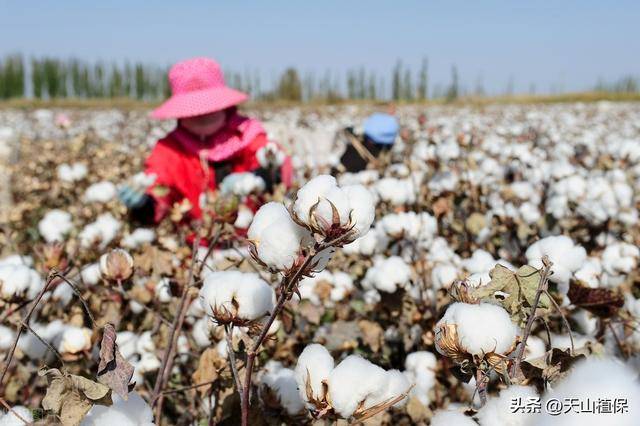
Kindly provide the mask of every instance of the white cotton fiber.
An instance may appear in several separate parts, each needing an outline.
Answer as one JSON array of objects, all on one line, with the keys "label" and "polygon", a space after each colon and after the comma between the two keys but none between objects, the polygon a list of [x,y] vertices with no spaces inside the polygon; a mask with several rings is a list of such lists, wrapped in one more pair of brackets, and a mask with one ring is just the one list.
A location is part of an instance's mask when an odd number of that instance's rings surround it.
[{"label": "white cotton fiber", "polygon": [[289,415],[297,415],[304,411],[305,405],[298,391],[298,387],[294,370],[282,367],[281,363],[274,361],[269,361],[265,367],[265,371],[261,378],[262,383],[274,391],[277,397],[279,402]]},{"label": "white cotton fiber", "polygon": [[96,202],[101,203],[105,203],[115,198],[117,194],[117,189],[115,185],[111,182],[107,181],[104,181],[93,184],[86,189],[84,196],[84,201],[88,203],[92,203]]},{"label": "white cotton fiber", "polygon": [[372,405],[368,403],[369,399],[377,401],[380,395],[384,393],[384,388],[388,380],[385,370],[357,355],[350,355],[337,365],[330,373],[328,379],[330,398],[335,411],[344,418],[350,418],[363,400],[365,409]]},{"label": "white cotton fiber", "polygon": [[425,351],[418,351],[408,354],[405,360],[405,374],[414,387],[411,392],[412,395],[418,398],[423,405],[428,406],[430,402],[429,395],[430,391],[436,383],[436,374],[435,370],[437,365],[436,357],[433,353]]},{"label": "white cotton fiber", "polygon": [[97,220],[85,226],[79,235],[80,240],[82,247],[86,248],[90,247],[94,244],[99,244],[99,248],[104,249],[116,236],[122,224],[110,214],[112,213],[104,213],[97,218]]},{"label": "white cotton fiber", "polygon": [[153,229],[145,228],[136,228],[132,233],[127,235],[123,238],[121,242],[122,246],[130,249],[134,249],[140,247],[141,245],[150,243],[154,241],[155,237],[155,232]]},{"label": "white cotton fiber", "polygon": [[601,413],[572,412],[556,416],[544,415],[536,416],[532,426],[599,426],[606,424],[620,426],[636,426],[640,413],[640,385],[637,372],[617,359],[609,358],[599,358],[593,356],[577,364],[565,379],[558,384],[554,384],[553,391],[549,391],[544,395],[543,408],[547,400],[553,398],[563,401],[567,398],[573,398],[586,403],[587,399],[593,403],[601,399],[626,401],[628,408],[627,412],[605,414]]},{"label": "white cotton fiber", "polygon": [[94,405],[82,421],[81,426],[153,426],[153,413],[149,404],[136,392],[130,392],[126,401],[116,394],[112,395],[113,403],[110,407],[99,405]]},{"label": "white cotton fiber", "polygon": [[73,227],[71,214],[62,210],[55,209],[48,211],[38,224],[38,230],[40,234],[46,242],[51,243],[57,241],[63,241],[65,236],[71,231]]},{"label": "white cotton fiber", "polygon": [[295,368],[295,376],[301,398],[308,402],[306,390],[308,384],[310,384],[313,398],[320,401],[323,396],[323,386],[322,382],[327,380],[334,367],[334,361],[331,355],[325,347],[319,344],[312,344],[305,347],[305,348],[298,358],[297,364]]},{"label": "white cotton fiber", "polygon": [[[499,306],[486,303],[477,304],[455,303],[448,307],[444,315],[436,325],[436,329],[440,326],[446,324],[456,324],[459,345],[468,353],[481,356],[486,353],[494,352],[498,354],[505,354],[512,348],[519,331],[518,327],[512,322],[506,310]],[[440,351],[436,339],[436,348]]]},{"label": "white cotton fiber", "polygon": [[477,426],[477,424],[472,418],[467,416],[461,412],[452,410],[439,410],[435,412],[430,424],[432,426]]},{"label": "white cotton fiber", "polygon": [[[209,316],[214,316],[214,310],[232,312],[238,319],[249,320],[259,319],[273,310],[275,302],[275,294],[272,288],[255,273],[244,273],[237,271],[209,272],[205,277],[203,286],[200,291],[200,300],[203,308]],[[234,301],[237,305],[237,310],[233,305]]]},{"label": "white cotton fiber", "polygon": [[411,281],[411,268],[403,259],[398,256],[392,256],[387,258],[376,258],[372,267],[368,269],[362,282],[363,287],[367,290],[371,289],[375,289],[389,293],[393,293],[399,288],[405,287]]},{"label": "white cotton fiber", "polygon": [[73,182],[81,180],[87,175],[88,169],[84,164],[80,163],[75,163],[71,165],[65,163],[58,166],[57,171],[57,175],[59,180],[66,182]]},{"label": "white cotton fiber", "polygon": [[510,408],[512,405],[512,401],[522,401],[522,405],[526,406],[528,401],[535,401],[538,395],[532,387],[516,385],[512,385],[501,391],[498,396],[490,397],[487,402],[479,411],[476,416],[481,426],[491,426],[495,425],[508,426],[525,426],[529,425],[534,415],[529,413],[525,413],[521,411],[513,412]]},{"label": "white cotton fiber", "polygon": [[547,255],[553,264],[551,269],[553,273],[550,278],[551,281],[561,284],[568,284],[573,272],[577,271],[582,266],[586,259],[586,251],[583,247],[576,245],[569,237],[562,235],[544,238],[531,245],[527,250],[525,254],[529,264],[537,268],[542,268],[542,256]]},{"label": "white cotton fiber", "polygon": [[8,411],[3,414],[0,414],[0,426],[25,426],[25,420],[28,422],[33,422],[33,418],[32,411],[26,407],[20,405],[12,406],[12,411]]}]

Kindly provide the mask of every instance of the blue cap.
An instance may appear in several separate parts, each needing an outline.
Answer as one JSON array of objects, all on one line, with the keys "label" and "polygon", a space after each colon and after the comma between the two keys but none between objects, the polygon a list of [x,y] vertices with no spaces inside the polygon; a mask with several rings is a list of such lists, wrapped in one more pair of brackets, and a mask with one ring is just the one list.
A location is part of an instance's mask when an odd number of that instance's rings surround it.
[{"label": "blue cap", "polygon": [[364,134],[376,144],[389,145],[393,144],[397,136],[399,130],[399,126],[398,122],[394,116],[388,114],[378,113],[374,113],[365,120],[364,125]]}]

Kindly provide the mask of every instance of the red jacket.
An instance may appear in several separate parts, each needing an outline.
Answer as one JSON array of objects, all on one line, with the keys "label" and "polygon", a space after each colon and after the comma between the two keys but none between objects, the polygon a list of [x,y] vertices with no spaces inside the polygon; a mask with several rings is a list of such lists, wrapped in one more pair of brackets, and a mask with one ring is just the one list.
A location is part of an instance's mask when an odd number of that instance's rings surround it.
[{"label": "red jacket", "polygon": [[[192,204],[191,217],[200,218],[202,214],[199,204],[199,200],[204,188],[211,190],[216,190],[216,175],[213,163],[203,164],[198,156],[184,149],[182,145],[168,135],[163,139],[159,140],[145,163],[145,174],[156,174],[156,180],[153,186],[148,189],[147,193],[155,199],[154,219],[156,223],[163,219],[174,204],[186,198]],[[260,134],[245,148],[235,154],[226,161],[231,173],[248,172],[254,171],[260,167],[256,155],[257,151],[268,143],[266,135]],[[290,185],[291,177],[291,163],[288,157],[281,169],[282,181]],[[161,191],[157,190],[158,185],[164,187]]]}]

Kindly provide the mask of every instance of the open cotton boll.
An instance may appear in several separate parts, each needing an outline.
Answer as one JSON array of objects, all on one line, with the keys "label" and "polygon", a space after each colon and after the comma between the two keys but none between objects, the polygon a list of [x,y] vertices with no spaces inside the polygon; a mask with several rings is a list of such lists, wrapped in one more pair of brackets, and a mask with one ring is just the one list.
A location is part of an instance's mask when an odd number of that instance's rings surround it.
[{"label": "open cotton boll", "polygon": [[250,172],[244,172],[240,173],[233,173],[226,176],[220,184],[221,192],[225,194],[234,194],[238,196],[246,196],[252,193],[259,193],[264,191],[266,187],[264,180],[260,177]]},{"label": "open cotton boll", "polygon": [[396,206],[415,203],[418,191],[411,179],[382,178],[375,183],[375,189],[380,199],[391,204]]},{"label": "open cotton boll", "polygon": [[293,208],[295,214],[303,223],[310,223],[309,213],[311,208],[317,203],[325,199],[324,204],[327,205],[321,208],[319,204],[317,214],[324,217],[323,212],[328,214],[327,218],[331,223],[331,207],[326,201],[328,194],[333,190],[332,196],[337,199],[331,199],[332,202],[340,203],[344,213],[348,214],[348,202],[344,194],[338,191],[337,183],[334,177],[327,175],[319,175],[310,180],[298,190]]},{"label": "open cotton boll", "polygon": [[411,276],[411,268],[400,256],[392,256],[387,258],[378,257],[374,261],[374,265],[368,269],[362,282],[363,288],[368,289],[375,289],[389,293],[395,292],[398,287],[404,287],[410,282]]},{"label": "open cotton boll", "polygon": [[[310,403],[309,396],[315,400],[321,400],[324,396],[323,382],[328,380],[329,375],[334,367],[334,361],[328,350],[323,346],[319,344],[310,344],[303,350],[298,359],[294,372],[300,395],[305,402]],[[310,387],[311,395],[307,395],[307,387]],[[307,404],[308,408],[314,408],[313,404]]]},{"label": "open cotton boll", "polygon": [[[527,250],[525,254],[530,265],[539,268],[543,268],[542,259],[543,256],[548,256],[553,265],[551,269],[554,273],[550,276],[550,280],[559,284],[568,284],[573,272],[577,271],[582,266],[586,259],[586,250],[582,247],[574,244],[570,237],[562,235],[544,238],[531,245]],[[567,287],[563,294],[568,290],[568,285]]]},{"label": "open cotton boll", "polygon": [[628,411],[616,413],[595,413],[573,411],[554,416],[545,412],[535,417],[532,426],[598,426],[604,423],[619,426],[630,426],[637,425],[638,415],[640,404],[640,384],[638,380],[638,372],[614,358],[599,358],[592,356],[576,364],[566,377],[545,394],[542,406],[545,407],[546,401],[552,398],[562,401],[569,400],[575,400],[583,402],[589,401],[593,404],[600,400],[623,400],[627,402]]},{"label": "open cotton boll", "polygon": [[472,254],[471,258],[461,260],[462,265],[468,272],[472,273],[479,273],[489,271],[496,265],[496,261],[491,254],[484,250],[480,249],[476,249]]},{"label": "open cotton boll", "polygon": [[10,328],[0,324],[0,351],[8,350],[11,346],[14,338],[14,331]]},{"label": "open cotton boll", "polygon": [[349,185],[342,188],[348,199],[350,210],[350,215],[352,223],[356,223],[353,228],[355,232],[355,237],[357,238],[367,234],[375,217],[375,201],[370,191],[361,185]]},{"label": "open cotton boll", "polygon": [[11,410],[7,410],[4,414],[0,414],[0,426],[24,426],[26,421],[30,423],[34,421],[32,411],[26,407],[20,405],[16,405],[11,408]]},{"label": "open cotton boll", "polygon": [[415,385],[411,391],[411,395],[415,396],[423,405],[428,406],[430,402],[429,393],[436,383],[436,375],[435,371],[437,363],[436,357],[433,353],[425,351],[418,351],[409,354],[405,360],[405,374],[411,383]]},{"label": "open cotton boll", "polygon": [[150,243],[154,241],[155,237],[155,230],[148,228],[136,228],[132,233],[127,235],[123,238],[121,242],[122,246],[130,249],[134,249],[140,247],[141,245]]},{"label": "open cotton boll", "polygon": [[574,274],[575,278],[583,282],[593,289],[599,286],[600,278],[602,271],[602,264],[599,258],[595,257],[588,257],[585,261],[581,268],[577,270]]},{"label": "open cotton boll", "polygon": [[88,203],[98,202],[99,203],[105,203],[115,198],[117,194],[117,189],[115,185],[111,182],[107,181],[104,181],[93,184],[87,188],[84,194],[84,201]]},{"label": "open cotton boll", "polygon": [[361,237],[343,247],[343,251],[347,254],[360,254],[366,256],[371,256],[376,253],[381,252],[388,246],[389,240],[385,234],[376,227],[375,227]]},{"label": "open cotton boll", "polygon": [[271,389],[275,394],[279,402],[289,415],[296,415],[301,413],[305,409],[305,404],[300,395],[294,370],[287,368],[283,368],[281,363],[274,361],[269,361],[265,367],[265,371],[261,378],[262,384]]},{"label": "open cotton boll", "polygon": [[58,349],[63,354],[76,354],[91,348],[91,339],[92,333],[90,329],[83,327],[71,326],[67,326],[62,334]]},{"label": "open cotton boll", "polygon": [[[367,409],[377,404],[399,395],[408,390],[409,386],[408,380],[399,371],[387,372],[380,367],[357,355],[349,355],[332,370],[327,380],[331,404],[337,414],[346,419],[350,418],[357,409]],[[399,392],[393,396],[390,392]]]},{"label": "open cotton boll", "polygon": [[160,279],[154,288],[155,298],[161,303],[167,303],[171,302],[172,298],[171,288],[170,283],[170,279],[165,277]]},{"label": "open cotton boll", "polygon": [[86,266],[82,269],[81,274],[82,281],[86,284],[93,285],[97,284],[101,278],[101,274],[100,267],[99,263],[93,263]]},{"label": "open cotton boll", "polygon": [[[519,332],[518,328],[511,320],[506,310],[499,306],[486,303],[475,304],[453,303],[447,309],[444,315],[436,325],[436,330],[445,324],[456,325],[458,344],[465,352],[474,355],[483,356],[484,354],[494,352],[498,354],[506,354],[512,350]],[[436,338],[436,348],[438,352],[443,353],[439,345]]]},{"label": "open cotton boll", "polygon": [[256,243],[258,258],[270,268],[277,270],[285,270],[290,269],[298,258],[303,244],[310,239],[308,231],[297,224],[288,216],[280,219],[270,224],[259,236]]},{"label": "open cotton boll", "polygon": [[265,168],[275,167],[282,165],[286,158],[286,154],[280,149],[276,143],[272,142],[268,142],[266,145],[259,149],[256,153],[256,157],[260,165]]},{"label": "open cotton boll", "polygon": [[234,227],[241,229],[248,229],[251,224],[253,220],[254,216],[253,211],[244,205],[240,205],[238,209],[237,217],[234,223]]},{"label": "open cotton boll", "polygon": [[535,414],[531,413],[526,413],[522,411],[512,412],[513,401],[523,401],[524,405],[530,398],[534,399],[538,397],[537,393],[532,387],[516,385],[512,385],[501,391],[497,397],[492,397],[488,399],[486,404],[482,407],[476,415],[481,426],[492,426],[496,425],[507,426],[524,426],[529,425]]},{"label": "open cotton boll", "polygon": [[437,410],[431,420],[430,426],[477,426],[477,424],[472,418],[467,416],[461,412],[452,410]]},{"label": "open cotton boll", "polygon": [[0,265],[0,298],[6,300],[10,300],[15,297],[21,297],[25,296],[31,299],[35,298],[44,285],[43,281],[39,274],[33,269],[23,264],[6,262]]},{"label": "open cotton boll", "polygon": [[57,171],[57,175],[59,180],[66,182],[73,182],[81,180],[87,175],[88,169],[84,164],[80,163],[75,163],[71,165],[65,163],[58,166]]},{"label": "open cotton boll", "polygon": [[428,183],[428,186],[430,190],[434,195],[438,195],[447,192],[452,192],[456,190],[459,181],[457,175],[450,171],[446,171],[439,173],[435,174]]},{"label": "open cotton boll", "polygon": [[453,283],[458,277],[458,271],[456,267],[450,264],[438,264],[432,269],[431,274],[431,278],[433,287],[437,289],[450,287]]},{"label": "open cotton boll", "polygon": [[235,319],[252,321],[260,318],[272,311],[275,304],[275,294],[272,288],[256,274],[236,271],[209,272],[205,277],[203,286],[200,291],[199,295],[202,306],[206,313],[217,320],[224,322],[224,317],[231,316],[231,320]]},{"label": "open cotton boll", "polygon": [[40,234],[46,242],[51,243],[57,241],[63,241],[65,236],[73,229],[72,218],[71,214],[62,210],[55,209],[48,211],[38,224],[38,230]]},{"label": "open cotton boll", "polygon": [[617,275],[628,274],[637,267],[640,250],[637,246],[622,242],[617,242],[607,246],[602,254],[602,266],[607,273],[611,275]]},{"label": "open cotton boll", "polygon": [[260,240],[260,236],[266,228],[267,229],[271,224],[290,216],[288,210],[282,203],[274,202],[270,202],[261,206],[254,216],[250,226],[247,232],[247,235],[250,240]]},{"label": "open cotton boll", "polygon": [[525,351],[523,359],[526,360],[531,360],[542,357],[546,352],[546,345],[544,341],[540,338],[536,336],[529,336],[526,343]]},{"label": "open cotton boll", "polygon": [[199,319],[193,324],[192,331],[192,336],[198,347],[203,348],[210,346],[212,342],[211,337],[212,328],[213,324],[208,318],[204,317]]},{"label": "open cotton boll", "polygon": [[104,249],[116,236],[121,226],[121,223],[109,213],[105,213],[98,216],[97,220],[85,226],[79,235],[80,242],[82,247],[87,248],[91,247],[94,244],[99,244],[99,249]]},{"label": "open cotton boll", "polygon": [[99,405],[94,405],[84,418],[80,426],[153,426],[153,413],[151,408],[147,402],[136,392],[130,392],[127,400],[122,399],[119,395],[112,395],[113,403],[110,407]]}]

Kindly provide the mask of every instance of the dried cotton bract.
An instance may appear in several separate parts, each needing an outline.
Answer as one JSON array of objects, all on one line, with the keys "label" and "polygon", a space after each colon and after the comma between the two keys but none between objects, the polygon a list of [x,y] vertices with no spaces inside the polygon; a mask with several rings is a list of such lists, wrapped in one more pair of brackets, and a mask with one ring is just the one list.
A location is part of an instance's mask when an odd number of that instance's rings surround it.
[{"label": "dried cotton bract", "polygon": [[203,286],[199,293],[201,306],[212,319],[219,324],[225,324],[232,323],[238,325],[247,325],[253,321],[258,320],[273,311],[275,303],[275,293],[271,287],[255,273],[244,273],[236,271],[209,272],[205,277]]}]

